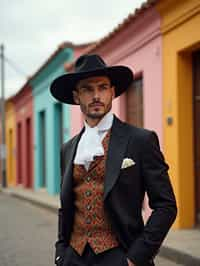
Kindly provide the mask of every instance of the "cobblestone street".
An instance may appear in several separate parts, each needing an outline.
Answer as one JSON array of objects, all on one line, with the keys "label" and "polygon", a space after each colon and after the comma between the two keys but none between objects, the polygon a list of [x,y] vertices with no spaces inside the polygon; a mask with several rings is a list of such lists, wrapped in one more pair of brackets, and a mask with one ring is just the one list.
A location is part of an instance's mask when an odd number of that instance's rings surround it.
[{"label": "cobblestone street", "polygon": [[[0,266],[47,266],[54,265],[54,252],[55,250],[54,245],[57,234],[57,218],[56,214],[44,209],[35,206],[5,194],[0,193],[0,243]],[[156,260],[156,266],[174,266],[179,265],[165,259],[158,257]]]}]

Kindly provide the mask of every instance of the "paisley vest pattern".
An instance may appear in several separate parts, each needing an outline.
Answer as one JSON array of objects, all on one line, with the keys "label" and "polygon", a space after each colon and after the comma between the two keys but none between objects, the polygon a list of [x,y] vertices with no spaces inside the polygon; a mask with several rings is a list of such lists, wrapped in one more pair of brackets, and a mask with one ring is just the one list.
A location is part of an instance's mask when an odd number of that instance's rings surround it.
[{"label": "paisley vest pattern", "polygon": [[79,255],[82,255],[86,244],[88,242],[93,250],[97,254],[114,247],[118,246],[119,244],[114,233],[111,228],[108,218],[104,209],[103,200],[105,168],[105,164],[107,156],[109,140],[110,138],[110,129],[104,138],[102,142],[104,149],[104,156],[96,156],[94,160],[91,163],[88,170],[82,165],[74,164],[73,171],[73,181],[74,185],[73,190],[75,198],[75,214],[74,219],[73,230],[71,234],[70,245],[76,250]]}]

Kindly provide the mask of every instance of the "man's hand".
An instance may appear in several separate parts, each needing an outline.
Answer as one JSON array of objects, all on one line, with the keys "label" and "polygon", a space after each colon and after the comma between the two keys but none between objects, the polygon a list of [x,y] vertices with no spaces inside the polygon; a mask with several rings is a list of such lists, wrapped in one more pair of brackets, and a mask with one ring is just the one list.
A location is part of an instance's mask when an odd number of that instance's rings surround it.
[{"label": "man's hand", "polygon": [[129,266],[137,266],[133,263],[132,263],[127,257],[128,265]]}]

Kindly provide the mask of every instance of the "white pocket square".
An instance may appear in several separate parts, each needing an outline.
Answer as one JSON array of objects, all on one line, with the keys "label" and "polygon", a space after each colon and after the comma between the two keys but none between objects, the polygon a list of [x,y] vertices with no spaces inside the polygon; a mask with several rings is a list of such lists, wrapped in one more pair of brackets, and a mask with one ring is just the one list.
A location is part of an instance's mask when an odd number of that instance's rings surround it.
[{"label": "white pocket square", "polygon": [[131,166],[135,164],[135,162],[131,159],[129,158],[125,158],[125,160],[124,158],[121,166],[121,169],[123,169]]}]

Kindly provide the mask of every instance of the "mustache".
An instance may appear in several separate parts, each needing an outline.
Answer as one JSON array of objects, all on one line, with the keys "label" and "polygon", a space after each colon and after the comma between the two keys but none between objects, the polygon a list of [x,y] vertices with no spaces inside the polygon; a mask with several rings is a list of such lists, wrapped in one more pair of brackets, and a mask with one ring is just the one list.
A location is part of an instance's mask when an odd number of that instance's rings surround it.
[{"label": "mustache", "polygon": [[92,102],[92,103],[88,105],[91,106],[96,105],[97,104],[103,106],[104,106],[104,104],[98,101],[94,101],[96,102]]}]

